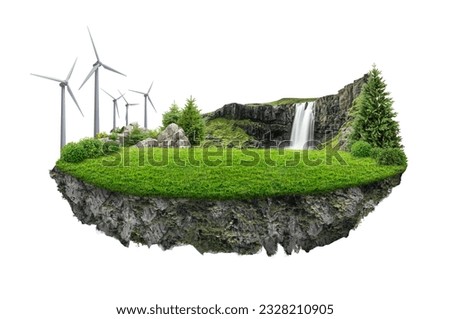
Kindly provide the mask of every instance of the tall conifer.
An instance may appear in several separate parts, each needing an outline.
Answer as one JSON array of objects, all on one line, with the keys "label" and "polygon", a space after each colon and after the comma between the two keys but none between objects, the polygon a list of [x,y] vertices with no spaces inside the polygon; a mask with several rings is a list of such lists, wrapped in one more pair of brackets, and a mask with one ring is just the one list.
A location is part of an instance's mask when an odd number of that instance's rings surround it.
[{"label": "tall conifer", "polygon": [[181,115],[179,119],[179,125],[184,129],[185,133],[189,140],[192,145],[199,145],[204,138],[205,132],[205,123],[202,117],[199,109],[195,102],[195,99],[191,97],[187,99],[185,106],[182,111]]},{"label": "tall conifer", "polygon": [[401,138],[399,134],[399,123],[394,119],[396,115],[392,108],[393,102],[389,92],[386,91],[386,84],[379,71],[374,64],[369,74],[368,82],[363,87],[360,95],[357,100],[355,117],[353,124],[353,132],[351,136],[351,141],[353,142],[361,140],[370,143],[373,147],[390,148],[397,148],[401,147]]}]

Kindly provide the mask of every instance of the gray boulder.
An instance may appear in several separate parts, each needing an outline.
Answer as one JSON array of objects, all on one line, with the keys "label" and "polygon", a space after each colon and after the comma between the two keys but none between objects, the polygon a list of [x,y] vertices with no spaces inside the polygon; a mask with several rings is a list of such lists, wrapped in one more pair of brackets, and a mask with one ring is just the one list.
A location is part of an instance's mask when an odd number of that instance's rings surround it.
[{"label": "gray boulder", "polygon": [[159,145],[159,144],[157,140],[152,138],[148,138],[146,139],[141,141],[136,144],[135,146],[139,148],[150,147],[158,147]]},{"label": "gray boulder", "polygon": [[184,130],[176,124],[172,123],[166,127],[166,129],[159,134],[157,139],[159,146],[164,147],[187,147],[191,146],[189,140],[185,134]]}]

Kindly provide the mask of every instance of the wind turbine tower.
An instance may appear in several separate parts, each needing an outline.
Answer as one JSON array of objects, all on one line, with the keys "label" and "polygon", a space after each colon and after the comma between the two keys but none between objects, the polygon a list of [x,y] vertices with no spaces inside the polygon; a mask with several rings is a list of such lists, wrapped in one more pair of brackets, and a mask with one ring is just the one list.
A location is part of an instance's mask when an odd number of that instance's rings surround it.
[{"label": "wind turbine tower", "polygon": [[153,85],[153,82],[152,82],[147,92],[146,93],[138,91],[132,90],[130,90],[130,91],[141,94],[144,96],[144,102],[145,100],[144,109],[144,126],[146,130],[147,128],[147,100],[149,101],[155,111],[156,112],[157,112],[152,101],[149,96],[150,91]]},{"label": "wind turbine tower", "polygon": [[125,115],[126,122],[126,126],[128,126],[128,110],[129,106],[138,105],[138,103],[129,103],[120,91],[119,92],[123,97],[124,101],[125,99],[126,105],[125,103],[126,109],[126,117]]},{"label": "wind turbine tower", "polygon": [[113,99],[113,129],[117,128],[116,127],[116,113],[117,111],[117,116],[120,117],[119,114],[117,103],[117,99],[118,100],[123,97],[124,94],[122,94],[117,98],[116,98],[103,89],[102,90]]}]

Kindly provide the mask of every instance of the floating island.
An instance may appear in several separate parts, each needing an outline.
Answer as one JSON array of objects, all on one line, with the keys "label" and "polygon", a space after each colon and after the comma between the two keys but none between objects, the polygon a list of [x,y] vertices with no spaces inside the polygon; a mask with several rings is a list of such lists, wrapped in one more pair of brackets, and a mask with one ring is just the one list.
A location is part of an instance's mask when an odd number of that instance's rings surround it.
[{"label": "floating island", "polygon": [[[390,108],[392,103],[384,89],[377,93],[385,99],[386,105],[374,105],[377,111],[367,111],[369,94],[381,77],[375,68],[369,74],[346,86],[336,94],[314,99],[282,99],[273,103],[228,104],[213,112],[203,115],[205,137],[198,146],[192,146],[188,134],[178,125],[170,124],[158,135],[132,124],[103,136],[66,145],[50,175],[57,183],[58,189],[69,203],[75,216],[84,224],[96,225],[97,229],[127,246],[132,242],[148,246],[157,245],[166,250],[181,245],[193,245],[200,253],[211,252],[254,254],[264,248],[269,256],[275,254],[279,245],[289,254],[329,244],[348,235],[379,202],[389,195],[394,187],[400,184],[402,174],[406,169],[406,157],[399,142],[398,124],[392,119],[395,115]],[[372,137],[381,134],[367,124],[374,116],[383,119],[386,144],[380,146]],[[103,151],[94,156],[77,157],[80,145],[94,154],[97,147]],[[298,136],[307,142],[303,150],[289,147]],[[382,112],[386,106],[389,112]]]}]

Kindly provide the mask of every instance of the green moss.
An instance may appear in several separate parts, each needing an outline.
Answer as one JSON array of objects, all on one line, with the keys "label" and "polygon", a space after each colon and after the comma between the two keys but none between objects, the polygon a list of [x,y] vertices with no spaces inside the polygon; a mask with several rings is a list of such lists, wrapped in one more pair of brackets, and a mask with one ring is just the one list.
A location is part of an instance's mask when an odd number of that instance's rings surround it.
[{"label": "green moss", "polygon": [[244,145],[252,141],[253,141],[253,137],[249,136],[244,130],[243,127],[253,125],[254,122],[247,120],[231,120],[223,118],[218,118],[211,120],[207,121],[206,126],[206,135],[207,139],[204,143],[207,145],[211,143],[218,146],[221,145],[225,147],[230,146],[228,145],[239,146]]}]

